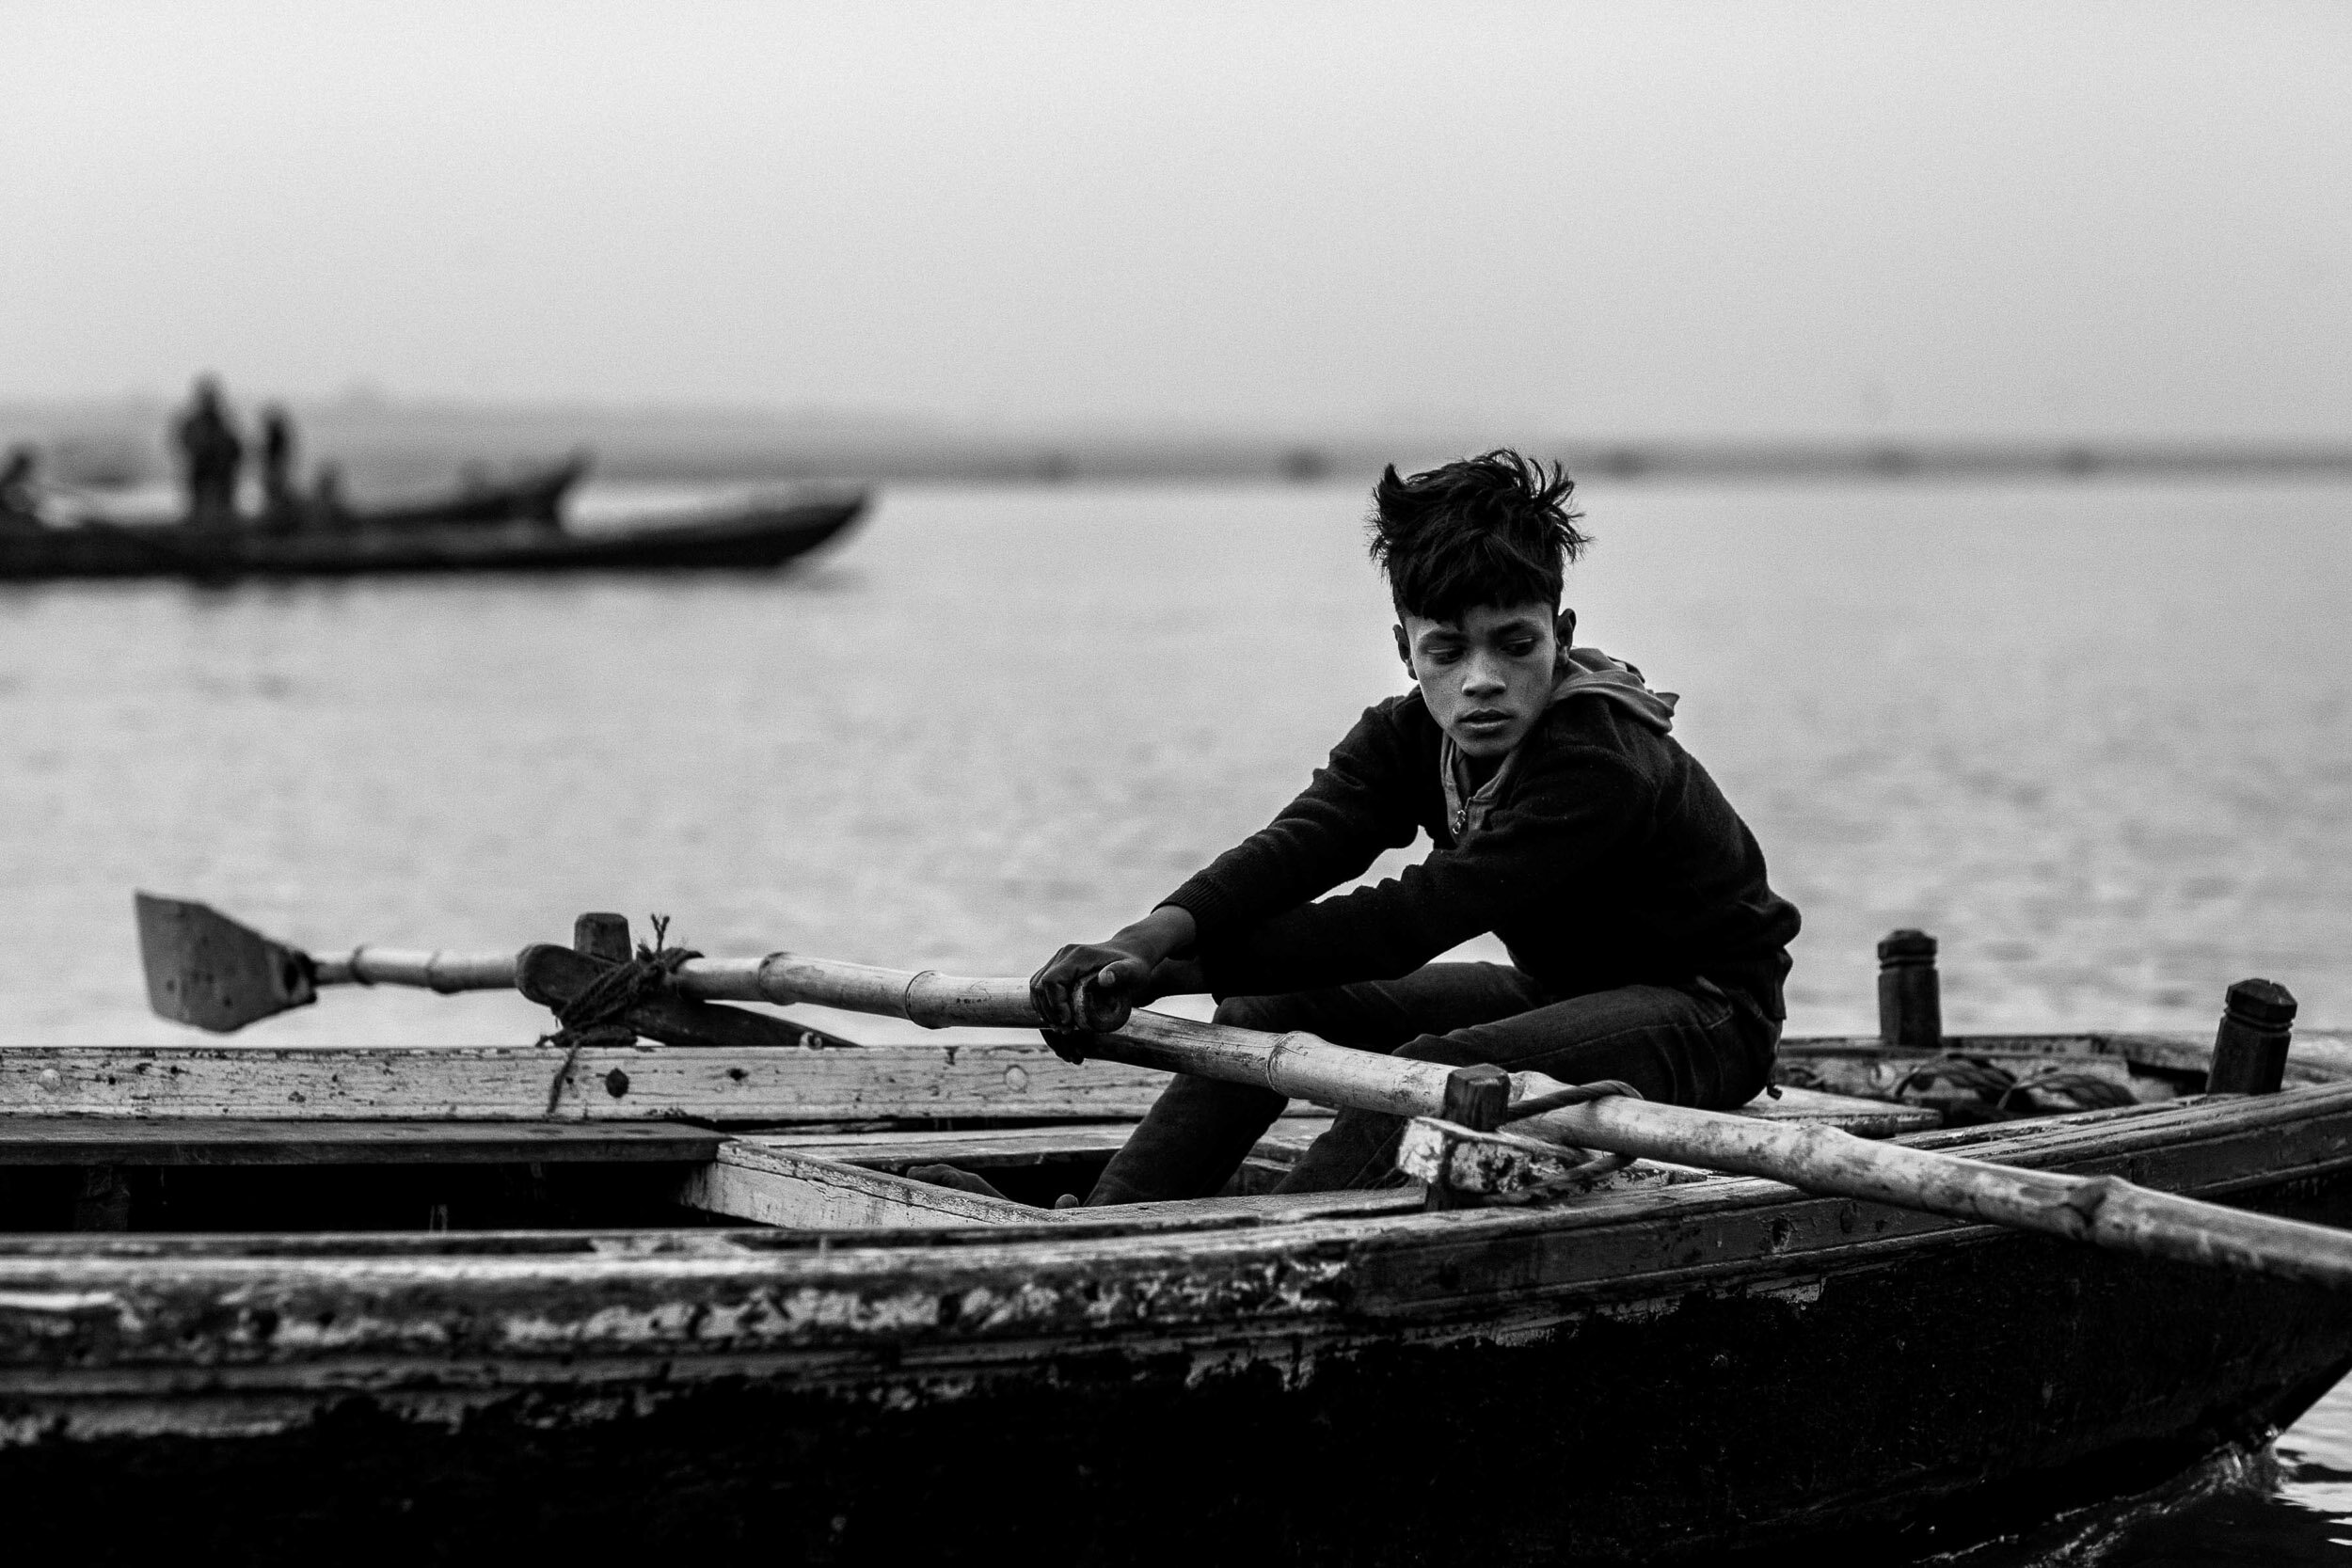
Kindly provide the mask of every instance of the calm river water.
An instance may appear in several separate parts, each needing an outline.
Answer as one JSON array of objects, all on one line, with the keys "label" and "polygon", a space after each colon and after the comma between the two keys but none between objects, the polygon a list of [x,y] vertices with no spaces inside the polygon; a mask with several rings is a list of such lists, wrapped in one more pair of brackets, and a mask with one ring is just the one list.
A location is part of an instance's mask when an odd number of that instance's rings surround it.
[{"label": "calm river water", "polygon": [[[0,948],[0,1040],[127,1043],[183,1037],[145,1011],[128,906],[135,886],[203,897],[299,942],[505,948],[564,937],[580,909],[670,912],[684,941],[716,954],[789,947],[898,966],[1025,974],[1059,942],[1107,932],[1277,809],[1362,705],[1400,688],[1382,592],[1361,559],[1357,487],[912,489],[886,494],[856,538],[795,575],[740,578],[403,582],[199,590],[170,584],[0,589],[0,868],[16,935]],[[1938,933],[1952,1028],[2210,1027],[2231,980],[2263,974],[2292,988],[2310,1024],[2352,1025],[2352,668],[2341,616],[2352,590],[2352,487],[2203,484],[1694,486],[1600,482],[1584,498],[1599,547],[1570,581],[1584,641],[1633,660],[1683,700],[1678,731],[1748,817],[1806,923],[1791,990],[1794,1033],[1873,1029],[1874,940],[1899,924]],[[2352,1401],[2339,1399],[2289,1435],[2281,1495],[2214,1504],[2122,1548],[2133,1561],[2317,1561],[2352,1535]],[[545,1018],[513,996],[443,999],[383,990],[341,995],[253,1030],[257,1042],[528,1040]],[[603,515],[693,497],[612,489],[588,498]]]}]

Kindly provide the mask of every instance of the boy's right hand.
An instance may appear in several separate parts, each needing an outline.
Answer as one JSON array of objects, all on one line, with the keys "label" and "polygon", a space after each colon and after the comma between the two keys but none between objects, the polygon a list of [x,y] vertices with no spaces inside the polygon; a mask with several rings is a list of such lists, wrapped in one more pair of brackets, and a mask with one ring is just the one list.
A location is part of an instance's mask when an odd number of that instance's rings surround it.
[{"label": "boy's right hand", "polygon": [[1123,1026],[1132,1009],[1161,995],[1152,983],[1164,961],[1173,953],[1191,944],[1196,931],[1190,912],[1174,906],[1165,906],[1103,942],[1066,945],[1030,978],[1030,992],[1043,1028],[1050,1033],[1107,1033]]},{"label": "boy's right hand", "polygon": [[1043,1028],[1061,1033],[1107,1033],[1122,1027],[1133,1008],[1153,999],[1148,986],[1158,958],[1113,938],[1109,942],[1065,945],[1031,977],[1030,991]]}]

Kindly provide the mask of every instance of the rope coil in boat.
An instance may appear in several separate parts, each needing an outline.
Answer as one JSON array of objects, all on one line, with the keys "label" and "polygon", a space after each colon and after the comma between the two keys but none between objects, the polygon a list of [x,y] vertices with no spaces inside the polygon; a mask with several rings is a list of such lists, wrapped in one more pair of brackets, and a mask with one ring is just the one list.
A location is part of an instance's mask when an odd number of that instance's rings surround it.
[{"label": "rope coil in boat", "polygon": [[653,943],[640,942],[634,958],[609,963],[577,996],[554,1009],[560,1026],[534,1043],[566,1047],[566,1054],[551,1083],[546,1114],[554,1114],[581,1050],[589,1044],[633,1044],[637,1031],[624,1021],[643,1001],[671,987],[681,964],[703,956],[699,951],[666,944],[667,916],[650,916],[655,932]]},{"label": "rope coil in boat", "polygon": [[2062,1070],[2021,1076],[1983,1059],[1948,1053],[1923,1063],[1904,1074],[1888,1092],[1891,1098],[1900,1102],[1911,1090],[1929,1091],[1940,1084],[1971,1092],[1998,1114],[2019,1108],[2030,1115],[2041,1109],[2033,1104],[2035,1097],[2045,1095],[2084,1110],[2110,1108],[2137,1103],[2137,1098],[2128,1087],[2090,1073]]}]

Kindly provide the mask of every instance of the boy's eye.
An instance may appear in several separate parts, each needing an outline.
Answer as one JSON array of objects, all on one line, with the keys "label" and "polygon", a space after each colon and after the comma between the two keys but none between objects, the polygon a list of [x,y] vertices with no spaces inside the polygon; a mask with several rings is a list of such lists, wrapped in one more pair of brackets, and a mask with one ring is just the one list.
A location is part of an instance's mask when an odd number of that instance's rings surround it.
[{"label": "boy's eye", "polygon": [[1532,638],[1506,641],[1502,646],[1506,654],[1515,657],[1525,657],[1534,651],[1537,640]]}]

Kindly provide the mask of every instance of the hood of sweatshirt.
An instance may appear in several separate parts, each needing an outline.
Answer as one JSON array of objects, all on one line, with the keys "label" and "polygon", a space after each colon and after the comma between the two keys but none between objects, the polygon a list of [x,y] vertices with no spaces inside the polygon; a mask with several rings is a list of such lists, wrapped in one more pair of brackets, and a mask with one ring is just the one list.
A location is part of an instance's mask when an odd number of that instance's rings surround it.
[{"label": "hood of sweatshirt", "polygon": [[1661,734],[1670,733],[1678,694],[1649,689],[1637,667],[1613,658],[1597,648],[1578,647],[1569,649],[1564,661],[1565,667],[1550,696],[1552,705],[1576,696],[1597,695],[1615,704]]}]

